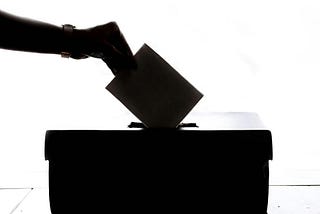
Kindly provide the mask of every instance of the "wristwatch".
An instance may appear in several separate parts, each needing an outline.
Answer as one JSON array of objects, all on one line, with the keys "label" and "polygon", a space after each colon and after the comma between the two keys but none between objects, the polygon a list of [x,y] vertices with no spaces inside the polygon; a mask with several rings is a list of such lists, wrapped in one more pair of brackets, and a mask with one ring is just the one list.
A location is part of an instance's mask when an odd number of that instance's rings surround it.
[{"label": "wristwatch", "polygon": [[75,26],[74,26],[70,24],[64,24],[63,26],[62,24],[63,38],[63,46],[66,50],[61,52],[61,56],[64,58],[69,58],[71,55],[71,47],[70,49],[72,37]]}]

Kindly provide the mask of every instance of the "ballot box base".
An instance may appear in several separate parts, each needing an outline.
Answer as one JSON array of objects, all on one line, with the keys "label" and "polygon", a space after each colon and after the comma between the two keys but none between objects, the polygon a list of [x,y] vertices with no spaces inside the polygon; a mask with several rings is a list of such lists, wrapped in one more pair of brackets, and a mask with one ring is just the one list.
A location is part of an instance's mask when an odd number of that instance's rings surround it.
[{"label": "ballot box base", "polygon": [[85,130],[50,130],[46,132],[45,152],[46,158],[49,162],[49,189],[50,205],[52,214],[71,213],[180,213],[184,212],[193,213],[267,213],[269,176],[268,162],[272,159],[271,133],[267,130],[190,130],[162,129],[152,130],[144,129],[142,130],[107,130],[103,131]]}]

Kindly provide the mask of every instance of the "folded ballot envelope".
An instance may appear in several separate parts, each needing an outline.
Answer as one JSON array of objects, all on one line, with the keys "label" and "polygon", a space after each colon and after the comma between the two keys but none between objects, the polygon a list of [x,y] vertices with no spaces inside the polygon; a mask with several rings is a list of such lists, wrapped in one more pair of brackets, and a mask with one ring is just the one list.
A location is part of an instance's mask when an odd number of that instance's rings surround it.
[{"label": "folded ballot envelope", "polygon": [[137,52],[134,56],[138,65],[136,70],[128,72],[121,72],[107,85],[106,89],[112,94],[130,111],[148,128],[176,128],[183,119],[193,108],[203,96],[203,95],[160,56],[145,43]]}]

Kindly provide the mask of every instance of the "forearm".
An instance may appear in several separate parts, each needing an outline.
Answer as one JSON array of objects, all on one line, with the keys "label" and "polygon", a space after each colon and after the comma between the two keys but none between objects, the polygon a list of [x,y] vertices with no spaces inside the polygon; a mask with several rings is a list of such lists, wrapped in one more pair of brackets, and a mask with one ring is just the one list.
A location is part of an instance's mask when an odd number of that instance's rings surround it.
[{"label": "forearm", "polygon": [[12,15],[0,10],[0,48],[12,50],[44,53],[59,54],[76,59],[81,59],[91,57],[102,59],[110,68],[115,74],[117,70],[125,70],[136,68],[136,63],[130,48],[116,23],[112,22],[102,25],[95,26],[91,28],[83,29],[76,29],[72,26],[64,25],[60,27],[52,24],[29,19]]},{"label": "forearm", "polygon": [[37,21],[15,16],[4,12],[0,10],[0,47],[6,49],[22,51],[36,52],[41,53],[49,53],[58,54],[65,50],[64,43],[64,36],[62,31],[62,27],[57,26],[47,23]]}]

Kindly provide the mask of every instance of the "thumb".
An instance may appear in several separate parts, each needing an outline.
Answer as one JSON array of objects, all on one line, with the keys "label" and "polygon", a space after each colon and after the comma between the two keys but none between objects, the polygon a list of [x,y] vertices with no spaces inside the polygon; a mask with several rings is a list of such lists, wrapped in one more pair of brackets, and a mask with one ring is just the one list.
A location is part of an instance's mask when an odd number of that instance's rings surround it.
[{"label": "thumb", "polygon": [[112,48],[112,52],[114,52],[108,57],[103,58],[103,60],[108,66],[115,75],[116,73],[117,75],[118,71],[127,70],[132,70],[137,68],[137,64],[135,59],[134,59],[133,55],[129,55],[121,53],[118,49],[114,48]]}]

